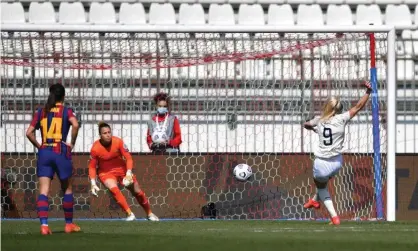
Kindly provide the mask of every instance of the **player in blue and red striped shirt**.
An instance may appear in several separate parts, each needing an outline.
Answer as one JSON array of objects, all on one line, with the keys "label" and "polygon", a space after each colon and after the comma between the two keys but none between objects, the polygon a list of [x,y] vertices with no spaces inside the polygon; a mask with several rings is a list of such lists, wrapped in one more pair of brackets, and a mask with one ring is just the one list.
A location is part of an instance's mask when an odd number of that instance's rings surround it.
[{"label": "player in blue and red striped shirt", "polygon": [[[26,132],[26,136],[34,146],[38,149],[37,168],[37,174],[39,181],[39,194],[37,202],[37,209],[41,224],[41,234],[46,235],[51,233],[48,224],[48,210],[49,206],[48,199],[48,195],[50,191],[51,181],[56,172],[59,178],[64,195],[63,200],[63,206],[66,224],[65,231],[67,233],[80,231],[80,227],[73,223],[73,208],[74,202],[72,188],[72,175],[73,169],[71,155],[71,151],[75,144],[79,128],[79,124],[71,108],[63,105],[65,94],[65,88],[60,84],[55,84],[50,86],[49,90],[50,94],[44,108],[39,108],[36,112],[32,121]],[[42,137],[42,144],[37,141],[35,133],[36,129],[40,129]],[[67,137],[71,126],[71,144],[66,143]]]}]

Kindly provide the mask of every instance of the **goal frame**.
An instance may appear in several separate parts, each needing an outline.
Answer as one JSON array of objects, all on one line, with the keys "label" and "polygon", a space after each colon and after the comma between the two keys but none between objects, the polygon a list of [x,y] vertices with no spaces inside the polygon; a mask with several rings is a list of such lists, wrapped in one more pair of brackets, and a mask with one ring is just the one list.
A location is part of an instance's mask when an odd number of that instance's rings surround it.
[{"label": "goal frame", "polygon": [[[243,26],[239,25],[231,26],[204,26],[200,25],[192,26],[146,25],[142,26],[132,25],[76,25],[60,24],[56,25],[38,24],[2,24],[1,31],[4,32],[92,32],[96,33],[101,32],[124,33],[134,32],[171,33],[209,33],[213,32],[222,33],[374,33],[378,32],[387,34],[387,117],[387,149],[386,160],[387,166],[386,201],[386,221],[395,221],[396,217],[396,192],[395,188],[396,174],[396,83],[396,61],[395,44],[396,34],[394,26],[381,25],[377,26],[373,25],[353,26],[269,26]],[[373,86],[376,80],[376,69],[371,66],[370,78]],[[378,97],[373,91],[372,96],[372,103],[376,102]],[[378,172],[380,168],[379,162],[374,168]],[[378,135],[374,135],[374,140],[379,140]],[[377,217],[383,216],[383,212],[378,213]],[[374,111],[373,118],[378,115]],[[380,154],[375,152],[374,158]],[[382,189],[382,187],[377,186],[377,189]],[[370,45],[372,50],[372,42]]]}]

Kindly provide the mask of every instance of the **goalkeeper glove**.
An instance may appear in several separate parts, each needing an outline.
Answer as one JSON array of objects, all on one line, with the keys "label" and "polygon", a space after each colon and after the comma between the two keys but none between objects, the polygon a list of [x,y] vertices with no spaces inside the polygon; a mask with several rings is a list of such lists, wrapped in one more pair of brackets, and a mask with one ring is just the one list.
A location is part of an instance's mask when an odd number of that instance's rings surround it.
[{"label": "goalkeeper glove", "polygon": [[133,177],[132,170],[128,170],[126,173],[126,175],[124,179],[123,180],[123,185],[126,186],[130,186],[133,182]]},{"label": "goalkeeper glove", "polygon": [[99,188],[96,184],[96,181],[92,179],[91,182],[91,192],[94,196],[98,197],[98,196],[97,192],[101,190]]}]

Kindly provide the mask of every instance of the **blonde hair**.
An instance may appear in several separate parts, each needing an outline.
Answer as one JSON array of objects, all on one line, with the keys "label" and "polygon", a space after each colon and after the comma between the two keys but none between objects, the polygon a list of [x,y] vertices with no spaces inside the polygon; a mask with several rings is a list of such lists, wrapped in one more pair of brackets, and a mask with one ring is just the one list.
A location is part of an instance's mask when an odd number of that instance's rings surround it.
[{"label": "blonde hair", "polygon": [[321,119],[322,121],[326,121],[328,120],[335,115],[341,113],[343,107],[339,97],[330,97],[327,101],[323,107],[322,112]]}]

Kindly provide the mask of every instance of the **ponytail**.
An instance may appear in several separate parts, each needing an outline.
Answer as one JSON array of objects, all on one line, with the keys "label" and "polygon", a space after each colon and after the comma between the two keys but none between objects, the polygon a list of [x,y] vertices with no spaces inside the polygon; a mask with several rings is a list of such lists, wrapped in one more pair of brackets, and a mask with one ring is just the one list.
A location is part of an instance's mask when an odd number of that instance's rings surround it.
[{"label": "ponytail", "polygon": [[55,107],[56,103],[56,98],[55,94],[51,93],[50,93],[44,108],[45,112],[45,113],[49,113],[51,109]]},{"label": "ponytail", "polygon": [[44,107],[45,111],[45,113],[49,113],[51,110],[51,109],[55,107],[57,102],[62,102],[64,99],[65,93],[65,89],[63,85],[59,84],[54,84],[49,87],[49,95],[46,103]]}]

